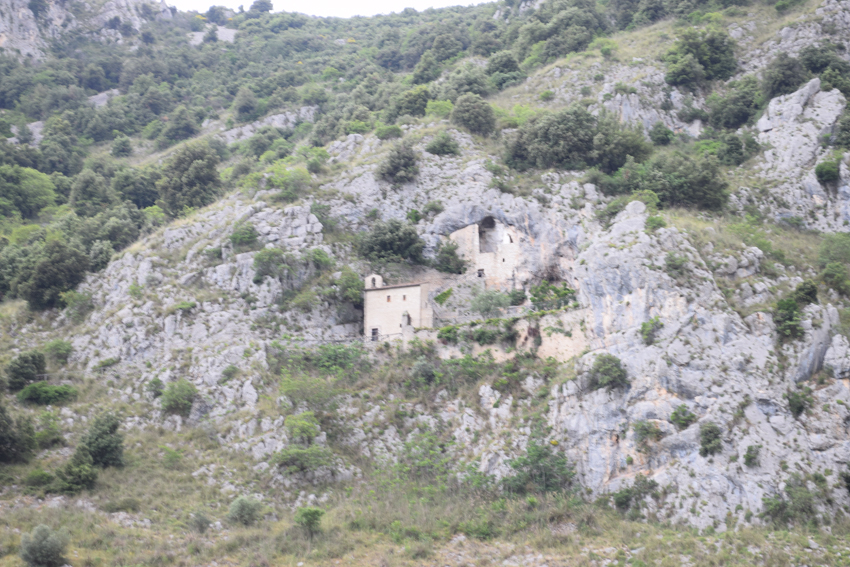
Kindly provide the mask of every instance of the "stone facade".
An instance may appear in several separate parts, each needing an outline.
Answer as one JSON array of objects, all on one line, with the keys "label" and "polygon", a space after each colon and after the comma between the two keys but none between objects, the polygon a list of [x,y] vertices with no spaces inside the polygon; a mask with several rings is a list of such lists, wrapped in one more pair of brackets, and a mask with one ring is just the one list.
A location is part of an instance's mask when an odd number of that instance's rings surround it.
[{"label": "stone facade", "polygon": [[487,216],[479,223],[469,225],[450,234],[449,238],[458,244],[458,254],[468,262],[467,272],[484,279],[485,287],[492,289],[510,290],[523,286],[517,277],[517,271],[521,261],[521,248],[520,243],[523,236],[515,227],[503,224],[491,216]]},{"label": "stone facade", "polygon": [[428,304],[428,283],[414,283],[385,286],[381,275],[373,274],[366,277],[364,296],[364,335],[368,341],[389,338],[401,338],[406,330],[410,332],[417,327],[430,327],[432,323],[432,312]]}]

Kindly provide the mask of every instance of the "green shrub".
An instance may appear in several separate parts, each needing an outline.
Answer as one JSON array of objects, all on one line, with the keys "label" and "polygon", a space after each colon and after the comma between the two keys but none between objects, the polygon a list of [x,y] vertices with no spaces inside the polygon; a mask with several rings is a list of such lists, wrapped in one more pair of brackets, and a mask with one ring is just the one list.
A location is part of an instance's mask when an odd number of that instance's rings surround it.
[{"label": "green shrub", "polygon": [[381,125],[376,128],[375,133],[377,137],[381,140],[386,140],[400,138],[403,136],[403,132],[399,126],[395,125]]},{"label": "green shrub", "polygon": [[839,262],[830,262],[818,276],[825,284],[844,296],[850,296],[850,278],[848,278],[848,272],[847,265]]},{"label": "green shrub", "polygon": [[818,304],[817,291],[817,285],[812,279],[807,279],[798,285],[793,292],[792,296],[798,306],[803,307],[809,304]]},{"label": "green shrub", "polygon": [[840,176],[840,171],[839,162],[835,160],[831,161],[825,161],[818,164],[815,169],[815,173],[819,182],[823,184],[834,182],[839,180]]},{"label": "green shrub", "polygon": [[359,120],[353,120],[345,123],[345,134],[364,134],[370,131],[372,128],[370,124]]},{"label": "green shrub", "polygon": [[564,169],[583,169],[589,166],[596,166],[606,173],[612,173],[627,163],[628,156],[639,162],[650,156],[652,146],[644,140],[643,135],[638,129],[620,123],[615,116],[604,113],[598,117],[593,116],[583,107],[573,106],[560,112],[538,114],[521,125],[516,133],[507,141],[506,163],[512,167],[522,170],[534,167],[542,169],[553,167]]},{"label": "green shrub", "polygon": [[669,252],[665,258],[665,270],[669,275],[675,279],[685,276],[689,271],[687,267],[687,258],[682,256],[678,256],[671,252]]},{"label": "green shrub", "polygon": [[54,531],[45,525],[39,525],[30,533],[25,533],[21,536],[20,551],[21,559],[30,567],[59,567],[67,563],[64,555],[70,538],[65,530]]},{"label": "green shrub", "polygon": [[486,319],[494,317],[500,314],[501,310],[510,304],[510,299],[506,294],[493,290],[481,292],[473,298],[470,304],[470,309],[481,314]]},{"label": "green shrub", "polygon": [[413,224],[417,224],[422,218],[420,212],[416,209],[410,209],[406,215],[406,219]]},{"label": "green shrub", "polygon": [[130,139],[126,135],[121,135],[116,137],[112,145],[111,154],[114,157],[127,157],[133,154],[133,149]]},{"label": "green shrub", "polygon": [[146,391],[151,394],[154,399],[160,397],[164,390],[165,386],[161,379],[157,377],[155,377],[148,382],[145,387]]},{"label": "green shrub", "polygon": [[468,335],[472,340],[483,346],[496,343],[500,339],[501,334],[498,329],[494,329],[479,327],[470,331]]},{"label": "green shrub", "polygon": [[80,446],[84,447],[91,456],[93,464],[102,467],[123,467],[124,463],[123,450],[123,436],[117,432],[121,424],[121,420],[113,414],[107,413],[97,417],[80,441]]},{"label": "green shrub", "polygon": [[111,367],[117,365],[121,361],[120,357],[109,357],[111,358],[104,359],[98,362],[94,367],[96,369],[103,369]]},{"label": "green shrub", "polygon": [[744,462],[745,466],[750,467],[755,467],[759,465],[759,457],[761,445],[749,445],[746,450],[744,457]]},{"label": "green shrub", "polygon": [[550,101],[554,98],[555,94],[553,91],[549,90],[544,90],[546,91],[541,92],[539,96],[539,99],[544,102],[546,102]]},{"label": "green shrub", "polygon": [[633,193],[639,191],[652,191],[665,207],[683,206],[714,210],[722,209],[728,199],[727,184],[723,176],[718,159],[712,155],[703,156],[695,158],[677,151],[669,154],[661,154],[644,164],[638,164],[633,158],[627,158],[622,168],[613,176],[601,176],[593,181],[608,195]]},{"label": "green shrub", "polygon": [[439,86],[439,94],[438,98],[452,101],[457,106],[459,97],[468,94],[473,94],[482,97],[487,96],[491,91],[491,83],[481,68],[470,63],[467,63],[461,67],[456,68],[453,72],[449,73],[445,80]]},{"label": "green shrub", "polygon": [[491,106],[477,94],[468,93],[459,97],[456,102],[452,112],[451,119],[453,123],[465,128],[474,134],[486,136],[494,131],[496,122],[495,114]]},{"label": "green shrub", "polygon": [[311,537],[318,531],[321,519],[324,514],[323,510],[316,507],[309,506],[307,507],[300,507],[296,512],[294,516],[295,523],[305,529]]},{"label": "green shrub", "polygon": [[647,421],[639,421],[634,424],[635,440],[639,451],[644,452],[649,452],[649,441],[659,441],[663,436],[662,430],[654,423]]},{"label": "green shrub", "polygon": [[34,438],[37,446],[42,449],[48,449],[57,446],[64,446],[66,443],[59,426],[59,418],[55,413],[47,412],[43,412],[39,419],[39,426]]},{"label": "green shrub", "polygon": [[642,322],[640,332],[645,345],[652,345],[655,340],[657,332],[663,327],[663,324],[657,316],[643,323]]},{"label": "green shrub", "polygon": [[530,292],[531,300],[534,305],[535,310],[541,311],[559,309],[569,306],[576,300],[576,292],[564,282],[559,286],[552,284],[547,280],[543,280],[539,285],[531,287]]},{"label": "green shrub", "polygon": [[649,216],[646,221],[646,230],[653,232],[659,229],[667,226],[665,220],[660,216]]},{"label": "green shrub", "polygon": [[235,110],[238,120],[244,122],[253,120],[255,117],[255,112],[257,108],[257,100],[254,92],[250,89],[243,86],[237,92],[233,102],[233,109]]},{"label": "green shrub", "polygon": [[66,385],[55,386],[43,381],[31,383],[18,392],[17,399],[23,403],[29,403],[43,405],[53,405],[65,403],[74,400],[77,396],[77,392],[76,388]]},{"label": "green shrub", "polygon": [[253,279],[255,283],[261,283],[264,277],[269,276],[281,281],[292,272],[296,264],[296,260],[294,256],[285,254],[280,248],[264,248],[256,253],[254,257],[253,267],[256,272]]},{"label": "green shrub", "polygon": [[550,444],[540,444],[532,438],[528,443],[525,455],[507,462],[514,474],[502,478],[502,486],[506,492],[521,495],[532,493],[543,493],[560,491],[569,488],[575,476],[575,472],[565,455],[556,453]]},{"label": "green shrub", "polygon": [[648,479],[645,475],[638,474],[630,487],[623,488],[612,495],[616,508],[623,513],[633,506],[640,508],[643,500],[648,496],[656,493],[658,486],[658,482]]},{"label": "green shrub", "polygon": [[682,404],[675,408],[670,417],[670,421],[680,430],[685,429],[691,425],[697,419],[696,415],[690,412],[685,404]]},{"label": "green shrub", "polygon": [[423,210],[426,215],[436,215],[444,211],[444,207],[440,200],[434,200],[429,202],[424,206]]},{"label": "green shrub", "polygon": [[511,306],[518,306],[523,304],[527,300],[527,296],[525,291],[521,288],[517,288],[510,291],[508,294],[509,301]]},{"label": "green shrub", "polygon": [[42,487],[50,485],[56,477],[40,468],[38,468],[28,473],[23,482],[26,486],[33,487]]},{"label": "green shrub", "polygon": [[802,336],[804,332],[800,322],[801,316],[797,302],[793,298],[778,300],[774,313],[774,321],[780,340],[796,339]]},{"label": "green shrub", "polygon": [[725,80],[732,76],[736,70],[737,64],[734,52],[734,42],[726,32],[718,30],[702,30],[688,29],[681,34],[675,45],[667,54],[668,70],[666,80],[669,84],[695,88],[699,86],[706,80],[710,81],[716,79]]},{"label": "green shrub", "polygon": [[36,447],[35,432],[31,421],[26,418],[13,419],[4,405],[0,401],[0,463],[16,463],[28,461]]},{"label": "green shrub", "polygon": [[712,421],[708,421],[701,424],[700,429],[700,455],[704,457],[718,453],[722,450],[722,429]]},{"label": "green shrub", "polygon": [[850,112],[845,108],[836,126],[834,144],[840,148],[850,148]]},{"label": "green shrub", "polygon": [[789,390],[785,395],[788,401],[789,410],[794,418],[797,419],[814,403],[814,399],[811,396],[811,389],[807,387],[802,387],[800,390],[796,391]]},{"label": "green shrub", "polygon": [[230,504],[227,518],[228,522],[234,525],[251,526],[255,524],[259,518],[260,512],[262,508],[262,504],[254,499],[246,496],[239,496]]},{"label": "green shrub", "polygon": [[65,306],[65,312],[69,318],[75,323],[79,323],[83,321],[88,314],[95,308],[92,300],[92,296],[90,292],[78,292],[71,290],[60,294],[60,303]]},{"label": "green shrub", "polygon": [[411,367],[410,375],[420,384],[425,385],[429,385],[433,384],[437,376],[437,371],[435,365],[424,356],[420,356]]},{"label": "green shrub", "polygon": [[185,211],[205,206],[213,202],[218,195],[221,187],[221,179],[217,169],[219,162],[219,155],[205,142],[192,142],[178,149],[166,163],[162,171],[162,175],[156,185],[161,199],[160,204],[171,217],[178,217],[183,215]]},{"label": "green shrub", "polygon": [[438,246],[433,264],[434,268],[441,272],[447,273],[460,274],[464,273],[466,268],[467,262],[457,254],[458,244],[452,240],[448,242],[442,243]]},{"label": "green shrub", "polygon": [[270,169],[271,174],[266,181],[269,188],[276,188],[281,190],[272,199],[286,203],[292,203],[305,196],[312,183],[312,178],[308,170],[299,167],[289,168],[282,164],[276,164]]},{"label": "green shrub", "polygon": [[805,480],[797,473],[792,473],[790,477],[785,484],[785,499],[780,493],[770,497],[763,497],[763,512],[761,516],[770,520],[775,524],[783,527],[793,522],[804,523],[815,519],[817,515],[817,509],[812,492],[808,488]]},{"label": "green shrub", "polygon": [[408,261],[418,264],[424,263],[425,259],[422,254],[424,250],[425,244],[419,236],[414,227],[398,220],[393,219],[386,222],[376,222],[371,232],[359,242],[359,251],[364,257],[372,261],[382,261],[395,262]]},{"label": "green shrub", "polygon": [[767,99],[794,92],[802,84],[807,80],[808,76],[800,61],[784,52],[780,52],[767,66],[763,72],[762,85],[762,91]]},{"label": "green shrub", "polygon": [[456,344],[458,340],[459,336],[459,331],[457,326],[446,326],[438,330],[438,334],[437,336],[438,340],[446,341],[448,343],[452,344]]},{"label": "green shrub", "polygon": [[61,364],[67,363],[69,356],[73,351],[73,347],[70,342],[60,339],[56,339],[49,342],[44,345],[44,352],[54,361]]},{"label": "green shrub", "polygon": [[588,376],[588,387],[593,390],[608,387],[612,388],[625,387],[629,385],[628,375],[619,358],[613,355],[607,353],[603,353],[596,358]]},{"label": "green shrub", "polygon": [[158,149],[165,149],[172,145],[176,142],[194,137],[200,130],[193,115],[186,106],[181,105],[176,108],[168,118],[167,122],[156,139],[156,145]]},{"label": "green shrub", "polygon": [[330,467],[333,463],[333,454],[328,448],[316,445],[305,446],[297,445],[291,445],[279,451],[272,460],[285,471],[290,474],[310,472],[315,471],[322,467]]},{"label": "green shrub", "polygon": [[6,367],[7,385],[10,391],[16,391],[20,390],[30,383],[38,380],[40,376],[46,374],[46,363],[44,355],[40,352],[35,350],[22,353],[13,359]]},{"label": "green shrub", "polygon": [[397,117],[407,115],[417,117],[424,116],[427,103],[431,95],[426,85],[420,85],[399,95],[393,99],[389,114],[393,120]]},{"label": "green shrub", "polygon": [[443,119],[449,118],[454,108],[454,106],[452,102],[448,100],[431,100],[427,102],[426,111],[426,115],[431,116],[436,116]]},{"label": "green shrub", "polygon": [[653,144],[660,146],[666,146],[675,139],[675,133],[664,125],[661,121],[655,123],[648,133]]},{"label": "green shrub", "polygon": [[850,233],[834,233],[832,234],[823,234],[819,248],[819,256],[818,258],[821,269],[831,262],[837,262],[846,264],[850,264]]},{"label": "green shrub", "polygon": [[722,96],[715,93],[708,97],[707,102],[709,109],[709,123],[716,128],[736,129],[749,122],[753,118],[764,103],[763,97],[756,77],[749,75],[738,81],[733,81],[728,84],[726,94]]},{"label": "green shrub", "polygon": [[226,367],[222,372],[222,382],[226,382],[232,379],[239,374],[239,368],[236,366],[231,364]]},{"label": "green shrub", "polygon": [[413,181],[419,173],[419,169],[417,163],[417,154],[409,143],[402,142],[393,147],[387,156],[378,168],[378,173],[379,177],[394,184],[400,184]]},{"label": "green shrub", "polygon": [[163,412],[187,417],[191,410],[192,405],[197,394],[197,390],[195,386],[185,379],[182,378],[174,382],[168,384],[161,397],[161,405]]},{"label": "green shrub", "polygon": [[75,494],[87,489],[93,489],[97,479],[97,473],[90,455],[84,448],[78,447],[69,461],[57,471],[58,481],[49,489],[53,492],[60,492],[70,494]]},{"label": "green shrub", "polygon": [[453,292],[453,288],[449,288],[438,294],[434,297],[434,301],[439,305],[444,305],[446,301],[450,298]]},{"label": "green shrub", "polygon": [[251,223],[246,222],[237,225],[229,239],[235,247],[241,247],[254,245],[257,241],[259,235],[254,227]]},{"label": "green shrub", "polygon": [[451,155],[460,155],[460,148],[458,144],[445,130],[436,135],[432,141],[427,144],[425,150],[429,153],[440,156]]},{"label": "green shrub", "polygon": [[12,165],[0,165],[0,215],[11,217],[18,213],[23,219],[35,219],[41,210],[56,203],[56,187],[49,176],[34,169]]},{"label": "green shrub", "polygon": [[318,435],[320,431],[320,426],[318,421],[312,411],[306,411],[301,413],[287,416],[284,423],[290,439],[298,443],[309,445],[314,437]]},{"label": "green shrub", "polygon": [[[182,301],[176,304],[175,304],[173,308],[175,311],[188,312],[197,307],[197,303],[193,301]],[[107,366],[110,366],[118,362],[119,359],[106,359],[112,362]]]},{"label": "green shrub", "polygon": [[341,301],[349,302],[359,309],[363,304],[363,293],[365,286],[363,281],[349,266],[344,266],[341,272],[341,276],[337,281],[337,285],[339,290],[338,297]]},{"label": "green shrub", "polygon": [[60,297],[62,293],[72,289],[82,282],[90,265],[90,261],[87,255],[75,248],[67,245],[59,240],[51,240],[44,245],[41,253],[33,263],[22,266],[18,274],[18,295],[27,301],[30,308],[34,310],[43,310],[61,305]]}]

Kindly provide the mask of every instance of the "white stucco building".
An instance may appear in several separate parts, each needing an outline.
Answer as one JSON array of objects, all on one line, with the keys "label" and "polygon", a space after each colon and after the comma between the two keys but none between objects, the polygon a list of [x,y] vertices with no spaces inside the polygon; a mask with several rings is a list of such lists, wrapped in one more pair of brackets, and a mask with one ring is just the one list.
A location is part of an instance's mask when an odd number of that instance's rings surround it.
[{"label": "white stucco building", "polygon": [[381,275],[373,274],[365,278],[364,303],[364,333],[367,340],[377,341],[395,336],[401,337],[406,328],[431,327],[433,317],[432,310],[428,304],[428,283],[412,283],[384,286]]}]

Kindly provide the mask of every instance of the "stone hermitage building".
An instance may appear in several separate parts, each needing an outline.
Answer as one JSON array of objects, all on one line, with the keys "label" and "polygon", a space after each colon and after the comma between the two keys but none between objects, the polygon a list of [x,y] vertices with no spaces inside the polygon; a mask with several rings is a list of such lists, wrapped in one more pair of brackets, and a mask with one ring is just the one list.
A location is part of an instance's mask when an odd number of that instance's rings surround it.
[{"label": "stone hermitage building", "polygon": [[457,252],[467,263],[466,273],[461,275],[444,275],[434,281],[383,286],[383,278],[377,274],[366,276],[364,295],[364,334],[367,340],[376,341],[383,337],[404,334],[405,328],[432,327],[434,320],[434,306],[428,292],[437,292],[459,281],[472,279],[487,289],[511,290],[523,286],[517,277],[517,268],[521,261],[520,239],[524,236],[514,227],[505,225],[488,215],[478,223],[469,225],[450,234],[448,239],[458,244]]}]

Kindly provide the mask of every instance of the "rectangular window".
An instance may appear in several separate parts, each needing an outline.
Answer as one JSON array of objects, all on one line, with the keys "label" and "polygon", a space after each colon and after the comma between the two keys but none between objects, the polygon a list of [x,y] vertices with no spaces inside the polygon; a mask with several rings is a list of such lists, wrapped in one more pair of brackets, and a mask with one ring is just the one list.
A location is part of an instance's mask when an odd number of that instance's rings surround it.
[{"label": "rectangular window", "polygon": [[387,301],[388,303],[391,302],[391,297],[389,294],[387,297]]},{"label": "rectangular window", "polygon": [[371,330],[371,340],[374,342],[378,341],[379,335],[379,331],[376,327]]},{"label": "rectangular window", "polygon": [[484,277],[484,269],[480,269],[477,271],[477,275],[479,278]]},{"label": "rectangular window", "polygon": [[406,301],[406,295],[403,295],[403,301]]}]

